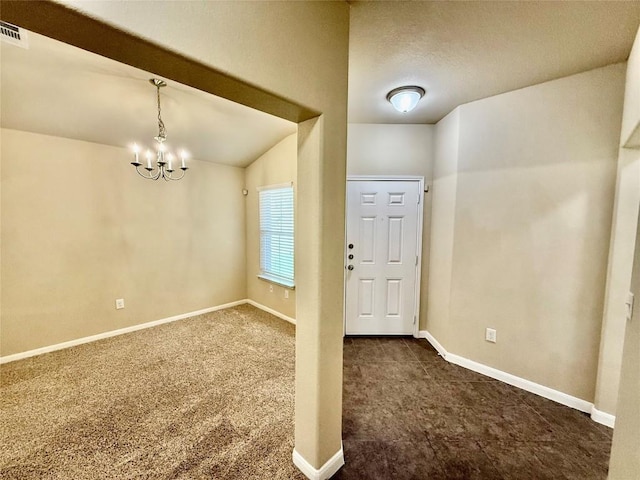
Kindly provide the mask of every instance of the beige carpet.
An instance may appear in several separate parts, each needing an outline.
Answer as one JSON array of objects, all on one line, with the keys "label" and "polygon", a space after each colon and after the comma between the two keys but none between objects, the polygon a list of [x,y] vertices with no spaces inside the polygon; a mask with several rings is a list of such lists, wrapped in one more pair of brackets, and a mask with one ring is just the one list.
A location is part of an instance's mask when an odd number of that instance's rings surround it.
[{"label": "beige carpet", "polygon": [[294,326],[250,306],[244,305],[73,348],[7,364],[1,367],[0,430],[0,479],[304,479],[292,464],[294,389]]}]

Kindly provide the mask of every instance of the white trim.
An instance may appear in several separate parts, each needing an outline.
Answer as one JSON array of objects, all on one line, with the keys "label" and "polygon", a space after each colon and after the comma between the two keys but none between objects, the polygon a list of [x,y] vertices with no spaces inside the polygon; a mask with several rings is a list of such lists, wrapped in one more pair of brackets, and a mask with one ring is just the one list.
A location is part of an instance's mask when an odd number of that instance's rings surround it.
[{"label": "white trim", "polygon": [[35,356],[80,345],[137,331],[176,321],[244,304],[248,303],[248,300],[244,299],[238,301],[207,308],[162,319],[102,333],[48,346],[11,355],[0,357],[0,364],[3,364]]},{"label": "white trim", "polygon": [[268,274],[257,274],[257,278],[264,281],[275,284],[290,290],[295,290],[295,284],[292,280],[279,279],[276,276]]},{"label": "white trim", "polygon": [[428,331],[424,330],[419,332],[419,338],[426,338],[429,342],[445,360],[449,362],[530,392],[564,405],[586,413],[590,413],[593,420],[606,425],[612,420],[606,416],[612,417],[615,420],[613,416],[596,410],[591,402],[584,400],[505,372],[468,359],[448,352],[444,348]]},{"label": "white trim", "polygon": [[591,412],[591,419],[596,422],[611,428],[614,428],[615,424],[616,416],[599,410],[593,405]]},{"label": "white trim", "polygon": [[169,317],[124,328],[101,333],[64,342],[27,351],[5,356],[0,358],[0,364],[4,364],[23,359],[72,347],[133,332],[184,319],[245,304],[249,304],[295,325],[296,321],[292,318],[249,299],[243,299],[237,301]]},{"label": "white trim", "polygon": [[265,185],[256,187],[257,192],[268,190],[284,188],[293,188],[295,184],[291,181],[292,182],[288,182],[279,184]]},{"label": "white trim", "polygon": [[310,480],[326,480],[332,477],[344,464],[344,456],[342,444],[340,450],[323,465],[320,469],[316,469],[294,449],[292,457],[294,465]]},{"label": "white trim", "polygon": [[479,363],[451,353],[447,353],[445,359],[451,363],[458,365],[479,373],[538,395],[564,405],[586,413],[590,413],[593,407],[592,403],[581,399],[525,379]]},{"label": "white trim", "polygon": [[421,290],[421,285],[422,279],[421,275],[422,269],[422,257],[423,225],[425,194],[424,189],[425,181],[423,175],[422,177],[416,177],[419,185],[418,199],[417,226],[416,253],[418,257],[415,274],[415,291],[414,314],[415,321],[413,331],[413,336],[415,337],[419,336],[420,312]]},{"label": "white trim", "polygon": [[448,352],[446,350],[428,331],[424,330],[425,331],[419,331],[419,338],[424,338],[435,348],[439,355],[443,357],[446,361]]},{"label": "white trim", "polygon": [[424,176],[412,175],[347,175],[347,181],[424,181]]},{"label": "white trim", "polygon": [[250,299],[248,299],[244,302],[273,315],[290,323],[296,326],[296,319],[285,315],[275,310],[265,306],[261,304]]}]

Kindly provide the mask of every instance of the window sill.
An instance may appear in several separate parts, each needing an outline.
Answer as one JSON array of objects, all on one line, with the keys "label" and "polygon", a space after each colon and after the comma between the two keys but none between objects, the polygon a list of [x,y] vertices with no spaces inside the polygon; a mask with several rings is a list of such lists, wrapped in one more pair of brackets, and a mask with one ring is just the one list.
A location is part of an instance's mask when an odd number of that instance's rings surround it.
[{"label": "window sill", "polygon": [[285,280],[279,279],[278,278],[263,274],[259,274],[261,275],[257,275],[258,278],[265,281],[284,287],[293,290],[295,290],[295,285],[293,282],[289,282]]}]

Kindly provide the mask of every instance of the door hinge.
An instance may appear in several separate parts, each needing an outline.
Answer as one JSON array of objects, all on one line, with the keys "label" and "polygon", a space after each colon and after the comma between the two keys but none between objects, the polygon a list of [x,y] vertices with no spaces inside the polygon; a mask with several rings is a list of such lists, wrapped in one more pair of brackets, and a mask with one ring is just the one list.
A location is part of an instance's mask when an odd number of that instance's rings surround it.
[{"label": "door hinge", "polygon": [[419,259],[417,255],[416,254],[415,261],[415,266],[416,266],[418,265],[418,261]]},{"label": "door hinge", "polygon": [[631,320],[633,315],[634,303],[634,297],[633,293],[629,292],[628,291],[627,299],[625,303],[625,305],[627,309],[627,317],[626,315],[627,320]]},{"label": "door hinge", "polygon": [[421,197],[420,193],[418,196],[417,203],[418,204],[420,204]]},{"label": "door hinge", "polygon": [[416,317],[414,314],[413,319],[413,325],[417,324],[416,323]]}]

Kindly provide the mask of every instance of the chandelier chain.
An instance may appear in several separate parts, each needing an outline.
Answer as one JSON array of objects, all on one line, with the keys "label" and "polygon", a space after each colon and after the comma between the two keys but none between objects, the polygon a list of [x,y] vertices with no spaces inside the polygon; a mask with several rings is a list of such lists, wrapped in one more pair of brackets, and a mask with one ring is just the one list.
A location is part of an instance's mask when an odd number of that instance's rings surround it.
[{"label": "chandelier chain", "polygon": [[160,92],[160,86],[156,84],[157,92],[157,96],[158,118],[158,130],[159,128],[158,138],[160,138],[164,141],[166,138],[166,129],[163,121],[161,117],[161,113]]}]

